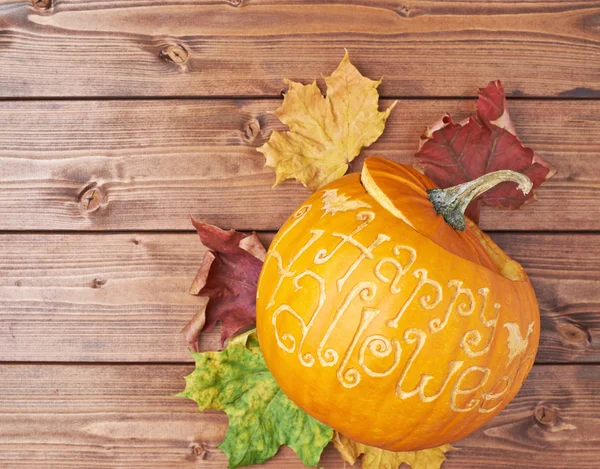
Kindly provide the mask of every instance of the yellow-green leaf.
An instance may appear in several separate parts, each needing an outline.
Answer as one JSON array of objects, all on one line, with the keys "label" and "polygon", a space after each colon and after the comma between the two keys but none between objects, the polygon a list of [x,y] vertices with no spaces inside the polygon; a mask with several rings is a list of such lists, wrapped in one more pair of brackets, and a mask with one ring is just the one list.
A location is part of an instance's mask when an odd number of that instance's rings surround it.
[{"label": "yellow-green leaf", "polygon": [[289,80],[284,80],[289,87],[282,104],[274,113],[291,130],[284,132],[273,131],[268,142],[258,149],[266,157],[266,165],[276,169],[276,185],[286,179],[294,178],[314,191],[347,173],[348,165],[359,153],[362,148],[368,146],[378,139],[384,130],[386,120],[396,102],[383,112],[379,112],[378,107],[379,96],[377,89],[381,81],[374,81],[362,76],[353,64],[352,66],[347,51],[345,57],[331,76],[325,78],[328,96],[324,97],[315,82],[306,86]]},{"label": "yellow-green leaf", "polygon": [[333,440],[335,448],[339,451],[343,459],[353,465],[358,457],[362,455],[361,465],[362,469],[396,469],[404,463],[414,469],[440,469],[444,461],[446,460],[445,453],[453,449],[450,445],[446,445],[436,448],[411,452],[393,452],[373,447],[356,442],[336,432]]},{"label": "yellow-green leaf", "polygon": [[281,390],[266,366],[259,347],[256,331],[254,330],[229,340],[228,348],[220,352],[193,353],[196,364],[196,370],[186,377],[186,389],[178,395],[197,401],[199,411],[210,409],[225,411],[229,419],[229,426],[224,440],[219,446],[227,455],[230,468],[261,463],[273,457],[281,445],[287,445],[293,449],[306,466],[316,466],[323,450],[332,438],[333,430],[307,414],[289,399]]}]

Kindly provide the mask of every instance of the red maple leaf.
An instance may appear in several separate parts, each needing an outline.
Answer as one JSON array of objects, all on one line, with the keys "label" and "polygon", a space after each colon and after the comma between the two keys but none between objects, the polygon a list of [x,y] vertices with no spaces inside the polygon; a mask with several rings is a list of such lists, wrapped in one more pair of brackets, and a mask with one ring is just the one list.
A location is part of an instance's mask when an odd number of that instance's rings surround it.
[{"label": "red maple leaf", "polygon": [[535,198],[535,189],[557,172],[552,166],[522,144],[516,135],[515,129],[507,110],[504,92],[500,81],[491,82],[485,89],[479,89],[479,97],[476,103],[476,115],[458,123],[453,122],[450,116],[446,115],[425,132],[421,139],[421,146],[416,155],[418,161],[417,166],[440,187],[444,188],[467,182],[487,173],[503,169],[510,169],[527,175],[533,181],[533,190],[525,196],[513,182],[504,182],[486,192],[471,203],[466,211],[466,215],[478,223],[481,204],[497,207],[516,209]]},{"label": "red maple leaf", "polygon": [[192,218],[192,222],[196,229],[202,242],[209,250],[205,255],[197,274],[190,288],[190,294],[209,298],[206,308],[198,312],[186,326],[183,331],[187,341],[198,352],[198,338],[201,331],[211,331],[219,320],[222,326],[221,345],[231,336],[255,324],[256,313],[255,304],[258,279],[266,251],[255,234],[249,235],[232,230],[226,231],[213,225],[201,223]]}]

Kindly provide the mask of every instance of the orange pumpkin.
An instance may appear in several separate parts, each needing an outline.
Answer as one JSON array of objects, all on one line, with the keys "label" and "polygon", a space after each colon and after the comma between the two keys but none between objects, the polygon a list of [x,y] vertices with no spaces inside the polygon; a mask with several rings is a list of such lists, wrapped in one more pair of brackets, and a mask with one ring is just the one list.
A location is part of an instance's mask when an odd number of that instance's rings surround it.
[{"label": "orange pumpkin", "polygon": [[282,390],[307,413],[358,442],[394,451],[411,451],[439,446],[460,439],[490,420],[515,396],[533,364],[539,340],[539,309],[526,272],[462,214],[471,199],[501,181],[514,180],[526,191],[530,181],[520,174],[505,170],[450,189],[437,189],[431,180],[411,168],[374,157],[366,159],[362,174],[349,174],[313,194],[282,227],[270,247],[259,281],[257,300],[257,329],[265,361]]}]

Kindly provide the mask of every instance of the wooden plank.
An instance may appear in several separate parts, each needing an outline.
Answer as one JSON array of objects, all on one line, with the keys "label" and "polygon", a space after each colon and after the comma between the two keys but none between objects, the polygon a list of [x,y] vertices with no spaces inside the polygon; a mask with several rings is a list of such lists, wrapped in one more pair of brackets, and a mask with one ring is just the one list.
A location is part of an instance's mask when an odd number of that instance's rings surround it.
[{"label": "wooden plank", "polygon": [[[13,468],[118,467],[138,468],[169,467],[221,469],[227,466],[226,456],[216,447],[226,435],[227,417],[223,414],[211,411],[198,414],[194,402],[171,396],[184,388],[183,376],[191,371],[191,366],[123,365],[32,365],[0,366],[0,466]],[[504,411],[485,427],[454,445],[460,450],[449,453],[444,469],[497,469],[509,467],[517,469],[596,469],[600,454],[600,401],[597,396],[600,385],[600,365],[568,365],[564,366],[535,366],[519,394]],[[304,467],[290,448],[284,448],[265,467],[290,469]],[[327,447],[320,464],[329,469],[347,468],[333,447]]]},{"label": "wooden plank", "polygon": [[[170,100],[166,101],[4,102],[0,110],[0,230],[187,230],[191,227],[188,216],[191,212],[204,220],[224,227],[233,226],[239,229],[276,230],[310,192],[295,182],[288,182],[273,190],[274,172],[264,166],[264,157],[255,150],[274,130],[284,128],[270,112],[278,106],[278,101],[225,101]],[[489,230],[600,230],[600,183],[597,176],[599,172],[600,101],[511,101],[510,108],[522,139],[556,166],[558,174],[539,191],[539,201],[518,211],[484,210],[481,222],[483,228]],[[447,111],[460,119],[473,111],[473,100],[401,100],[393,112],[383,137],[362,154],[378,154],[406,164],[413,164],[419,137],[424,129]],[[363,161],[359,157],[353,165],[353,170],[359,170]]]},{"label": "wooden plank", "polygon": [[62,0],[49,9],[33,8],[28,0],[4,0],[0,8],[0,51],[0,96],[277,96],[281,90],[283,77],[309,81],[333,70],[347,47],[355,62],[368,77],[386,77],[381,90],[385,96],[473,96],[476,89],[497,78],[504,80],[512,96],[596,97],[600,95],[600,52],[596,24],[600,9],[596,1],[487,2],[483,1],[415,1],[400,3],[390,0],[278,2],[271,0],[164,0]]},{"label": "wooden plank", "polygon": [[[180,331],[193,314],[204,304],[202,300],[188,294],[187,290],[205,251],[195,234],[167,234],[133,233],[129,234],[0,234],[0,361],[161,362],[191,362],[190,357]],[[542,338],[537,361],[543,363],[566,362],[575,363],[600,362],[600,234],[553,234],[495,233],[494,237],[502,248],[525,266],[535,288],[542,313]],[[218,331],[202,335],[202,347],[206,349],[218,348]],[[273,234],[266,234],[261,236],[267,245]]]},{"label": "wooden plank", "polygon": [[600,273],[598,269],[600,262],[599,235],[554,234],[550,235],[503,233],[496,233],[491,236],[510,256],[520,262],[526,270],[535,289],[542,317],[542,334],[538,362],[600,362]]}]

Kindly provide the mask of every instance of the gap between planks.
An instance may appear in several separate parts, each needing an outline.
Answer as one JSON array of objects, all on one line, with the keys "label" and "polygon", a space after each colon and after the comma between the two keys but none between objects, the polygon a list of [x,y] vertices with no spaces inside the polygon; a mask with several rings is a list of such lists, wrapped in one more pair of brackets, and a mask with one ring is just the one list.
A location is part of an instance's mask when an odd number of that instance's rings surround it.
[{"label": "gap between planks", "polygon": [[[44,230],[0,230],[0,236],[5,235],[66,235],[70,236],[91,235],[125,235],[138,233],[143,234],[168,235],[178,235],[193,234],[197,231],[193,229],[171,229],[161,230],[151,229],[147,230],[141,229],[125,229],[121,230],[117,229],[99,230],[58,230],[54,229]],[[592,235],[600,235],[600,230],[583,230],[579,231],[567,230],[548,231],[544,230],[527,230],[523,231],[507,230],[499,230],[484,230],[486,234],[510,234],[535,235],[556,235],[561,236]],[[241,229],[237,231],[248,233],[254,232],[258,235],[273,236],[277,233],[277,230],[263,230]]]},{"label": "gap between planks", "polygon": [[[118,361],[113,362],[107,361],[37,361],[33,360],[29,361],[0,361],[0,366],[21,366],[25,365],[40,366],[85,366],[89,367],[98,366],[147,366],[160,367],[183,366],[194,366],[194,362],[186,361],[154,362]],[[577,366],[588,366],[592,367],[600,365],[600,361],[596,362],[570,363],[568,362],[535,362],[534,367]],[[207,351],[223,351],[225,347],[212,350],[204,350]]]},{"label": "gap between planks", "polygon": [[[58,102],[99,101],[107,102],[116,101],[184,101],[188,100],[195,101],[208,101],[251,100],[276,101],[282,100],[285,90],[279,95],[242,95],[238,96],[232,95],[210,96],[179,95],[167,96],[88,96],[63,97],[57,96],[34,96],[4,97],[0,96],[0,102],[45,102],[60,101]],[[380,95],[380,100],[406,100],[429,101],[445,101],[468,100],[473,101],[477,99],[477,95],[420,96],[400,95],[396,96]],[[577,101],[596,101],[600,100],[600,96],[580,97],[538,96],[506,96],[507,101],[554,101],[558,102]]]}]

